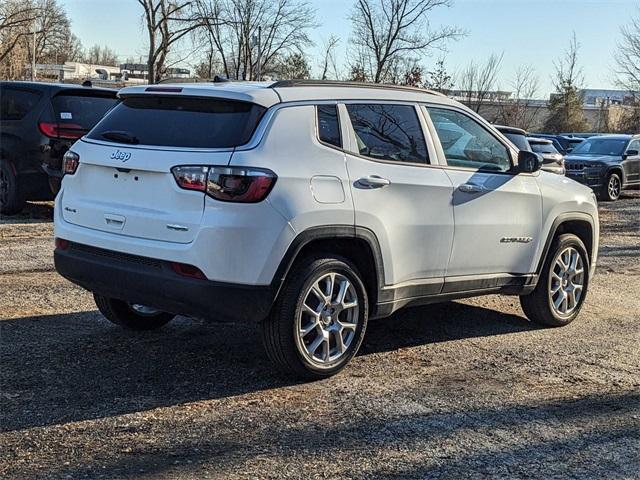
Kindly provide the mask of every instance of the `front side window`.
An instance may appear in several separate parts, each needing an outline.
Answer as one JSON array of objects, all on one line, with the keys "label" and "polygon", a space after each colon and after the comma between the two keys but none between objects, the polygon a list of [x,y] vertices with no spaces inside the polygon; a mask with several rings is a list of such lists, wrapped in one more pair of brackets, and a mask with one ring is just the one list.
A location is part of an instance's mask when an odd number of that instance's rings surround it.
[{"label": "front side window", "polygon": [[627,150],[632,150],[639,151],[640,153],[640,140],[633,140],[629,145],[627,148]]},{"label": "front side window", "polygon": [[429,163],[428,156],[424,135],[415,108],[410,105],[364,104],[348,104],[346,106],[355,134],[359,154],[377,160],[411,163]]},{"label": "front side window", "polygon": [[452,110],[430,107],[426,107],[433,122],[449,166],[504,172],[510,170],[511,166],[510,156],[507,148],[485,129],[480,123],[468,116]]},{"label": "front side window", "polygon": [[338,110],[336,105],[319,105],[317,108],[317,116],[318,136],[320,141],[339,148],[342,148],[342,144],[341,137]]}]

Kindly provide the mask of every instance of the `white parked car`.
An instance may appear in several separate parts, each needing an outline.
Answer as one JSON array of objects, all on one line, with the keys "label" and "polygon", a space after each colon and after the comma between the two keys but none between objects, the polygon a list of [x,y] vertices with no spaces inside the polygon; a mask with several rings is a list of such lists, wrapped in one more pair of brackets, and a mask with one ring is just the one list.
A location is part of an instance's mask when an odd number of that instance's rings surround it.
[{"label": "white parked car", "polygon": [[469,109],[437,93],[413,88],[344,83],[287,81],[272,83],[216,83],[129,87],[120,92],[121,102],[64,156],[65,177],[55,208],[56,268],[64,277],[94,293],[98,309],[113,323],[135,329],[157,329],[178,314],[222,320],[259,322],[268,357],[285,370],[309,378],[327,377],[341,370],[358,351],[369,319],[389,316],[401,307],[494,293],[519,295],[525,314],[534,322],[555,326],[569,324],[581,310],[596,263],[599,229],[596,201],[590,189],[558,175],[541,172],[538,155],[517,151],[501,133]]}]

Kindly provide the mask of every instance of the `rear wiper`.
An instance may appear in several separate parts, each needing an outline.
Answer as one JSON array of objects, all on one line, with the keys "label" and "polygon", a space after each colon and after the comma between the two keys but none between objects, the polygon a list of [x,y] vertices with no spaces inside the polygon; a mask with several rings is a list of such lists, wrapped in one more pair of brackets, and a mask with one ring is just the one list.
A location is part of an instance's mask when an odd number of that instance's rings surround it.
[{"label": "rear wiper", "polygon": [[136,137],[124,131],[106,131],[101,133],[101,137],[106,138],[104,139],[112,140],[124,143],[135,144],[139,144],[139,139]]}]

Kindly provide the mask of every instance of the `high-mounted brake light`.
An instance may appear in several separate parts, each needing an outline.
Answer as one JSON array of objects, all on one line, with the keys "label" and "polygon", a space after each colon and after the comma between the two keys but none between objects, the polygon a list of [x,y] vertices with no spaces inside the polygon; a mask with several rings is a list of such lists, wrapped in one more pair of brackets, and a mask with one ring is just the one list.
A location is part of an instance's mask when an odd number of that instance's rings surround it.
[{"label": "high-mounted brake light", "polygon": [[148,87],[144,90],[147,92],[157,92],[174,93],[178,93],[182,92],[182,88],[176,87]]},{"label": "high-mounted brake light", "polygon": [[78,124],[62,124],[46,122],[39,122],[38,126],[42,134],[50,138],[68,139],[73,140],[81,138],[87,130]]},{"label": "high-mounted brake light", "polygon": [[80,159],[78,154],[70,150],[69,150],[63,155],[62,168],[62,173],[65,175],[74,175],[79,165]]},{"label": "high-mounted brake light", "polygon": [[269,193],[277,180],[277,176],[269,170],[256,168],[212,166],[177,166],[171,170],[179,186],[184,189],[202,191],[213,198],[222,201],[244,203],[254,203],[262,201]]}]

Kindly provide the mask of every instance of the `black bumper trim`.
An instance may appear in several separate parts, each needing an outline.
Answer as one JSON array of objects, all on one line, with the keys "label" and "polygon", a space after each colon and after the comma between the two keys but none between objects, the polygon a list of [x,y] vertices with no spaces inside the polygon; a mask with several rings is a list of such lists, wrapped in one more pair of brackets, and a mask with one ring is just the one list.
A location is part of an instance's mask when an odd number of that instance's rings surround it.
[{"label": "black bumper trim", "polygon": [[180,276],[172,270],[169,262],[111,251],[70,242],[69,248],[64,250],[56,249],[54,253],[55,267],[59,274],[74,283],[92,292],[109,297],[150,306],[171,313],[219,321],[258,322],[267,317],[275,298],[276,292],[272,286],[253,286],[194,279]]}]

